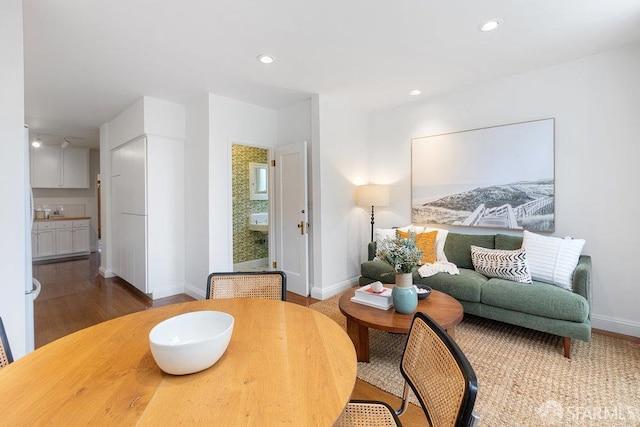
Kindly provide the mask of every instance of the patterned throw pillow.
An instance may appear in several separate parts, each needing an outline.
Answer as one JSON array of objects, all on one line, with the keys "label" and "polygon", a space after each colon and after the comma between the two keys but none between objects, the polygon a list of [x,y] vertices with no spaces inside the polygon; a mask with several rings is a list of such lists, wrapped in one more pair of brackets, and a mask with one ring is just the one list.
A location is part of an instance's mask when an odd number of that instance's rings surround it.
[{"label": "patterned throw pillow", "polygon": [[[437,259],[436,240],[438,232],[436,231],[415,234],[416,244],[417,248],[422,251],[422,255],[421,264],[430,264],[435,263]],[[405,238],[409,238],[412,233],[399,230],[397,232],[398,237]]]},{"label": "patterned throw pillow", "polygon": [[526,251],[522,248],[518,250],[501,250],[489,249],[471,245],[471,257],[474,268],[476,271],[488,277],[495,277],[521,283],[532,283],[532,279],[526,261]]}]

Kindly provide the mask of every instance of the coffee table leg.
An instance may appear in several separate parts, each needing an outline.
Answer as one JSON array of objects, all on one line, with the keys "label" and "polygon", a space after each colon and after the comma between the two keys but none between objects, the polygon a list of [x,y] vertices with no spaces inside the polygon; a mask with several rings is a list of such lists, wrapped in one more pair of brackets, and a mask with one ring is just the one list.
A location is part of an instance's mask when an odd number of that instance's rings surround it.
[{"label": "coffee table leg", "polygon": [[450,336],[450,337],[455,339],[455,326],[453,326],[446,330],[446,331]]},{"label": "coffee table leg", "polygon": [[347,318],[347,332],[353,343],[356,351],[358,362],[369,362],[369,339],[368,328],[360,325],[354,320],[348,317]]}]

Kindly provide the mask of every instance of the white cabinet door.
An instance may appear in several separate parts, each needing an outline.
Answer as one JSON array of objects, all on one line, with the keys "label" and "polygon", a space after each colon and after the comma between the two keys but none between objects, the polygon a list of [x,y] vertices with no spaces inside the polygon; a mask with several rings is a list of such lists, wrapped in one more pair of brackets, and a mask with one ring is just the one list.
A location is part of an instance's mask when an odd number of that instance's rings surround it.
[{"label": "white cabinet door", "polygon": [[59,188],[61,177],[61,155],[59,146],[52,146],[42,145],[37,148],[32,147],[30,151],[30,160],[31,186],[34,188]]},{"label": "white cabinet door", "polygon": [[56,254],[60,255],[69,254],[73,252],[72,228],[60,228],[56,230]]},{"label": "white cabinet door", "polygon": [[56,229],[45,229],[38,231],[37,242],[37,257],[51,256],[56,255]]},{"label": "white cabinet door", "polygon": [[120,148],[120,175],[122,180],[120,198],[121,196],[121,212],[131,214],[142,215],[146,215],[146,142],[145,138],[141,138],[125,145]]},{"label": "white cabinet door", "polygon": [[62,150],[62,181],[61,186],[65,188],[90,188],[89,175],[89,149],[83,148],[67,148]]},{"label": "white cabinet door", "polygon": [[146,216],[127,214],[120,214],[120,254],[119,258],[120,270],[119,276],[140,290],[145,293],[149,293],[147,286],[146,237]]},{"label": "white cabinet door", "polygon": [[89,233],[89,227],[82,227],[78,228],[74,227],[72,231],[72,238],[73,252],[77,253],[82,252],[90,252]]},{"label": "white cabinet door", "polygon": [[133,228],[132,232],[133,236],[133,265],[134,281],[132,282],[134,286],[144,293],[150,293],[150,289],[147,285],[147,249],[146,245],[147,227],[147,217],[140,215],[132,215],[132,220]]}]

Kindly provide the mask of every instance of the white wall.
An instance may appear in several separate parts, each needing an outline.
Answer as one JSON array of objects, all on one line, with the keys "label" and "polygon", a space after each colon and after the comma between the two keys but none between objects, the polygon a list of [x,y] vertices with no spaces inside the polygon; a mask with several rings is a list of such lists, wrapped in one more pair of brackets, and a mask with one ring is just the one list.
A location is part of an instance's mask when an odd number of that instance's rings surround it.
[{"label": "white wall", "polygon": [[370,124],[368,115],[365,111],[328,96],[320,95],[317,99],[317,139],[312,150],[313,160],[313,193],[314,219],[312,225],[315,229],[313,249],[314,253],[314,267],[312,297],[323,299],[334,295],[355,283],[360,273],[363,239],[368,241],[365,211],[355,205],[355,190],[356,186],[367,182],[367,171],[366,167]]},{"label": "white wall", "polygon": [[209,213],[209,202],[208,198],[210,185],[209,174],[209,146],[210,142],[209,103],[209,93],[191,100],[187,105],[186,116],[185,173],[185,293],[197,298],[203,298],[206,290],[206,279],[209,273],[209,236],[210,232]]},{"label": "white wall", "polygon": [[25,282],[31,280],[27,276],[27,264],[31,259],[26,253],[26,232],[28,225],[25,216],[26,186],[28,178],[27,171],[27,156],[24,132],[24,86],[22,0],[3,0],[0,4],[0,55],[2,62],[0,69],[0,142],[4,151],[0,159],[0,174],[4,183],[0,189],[0,196],[5,208],[0,211],[0,222],[2,229],[2,245],[0,245],[0,269],[3,274],[3,279],[0,283],[0,316],[3,320],[14,359],[22,357],[26,351],[27,345],[25,337]]},{"label": "white wall", "polygon": [[410,139],[415,137],[544,118],[555,118],[556,235],[585,238],[587,242],[583,252],[593,257],[593,278],[592,323],[594,327],[640,337],[640,311],[637,307],[640,295],[635,267],[639,254],[640,230],[635,224],[640,206],[640,170],[637,165],[640,154],[638,139],[640,132],[640,46],[610,52],[469,88],[454,93],[375,113],[372,117],[370,168],[383,179],[393,182],[392,197],[393,208],[378,216],[381,227],[410,223]]}]

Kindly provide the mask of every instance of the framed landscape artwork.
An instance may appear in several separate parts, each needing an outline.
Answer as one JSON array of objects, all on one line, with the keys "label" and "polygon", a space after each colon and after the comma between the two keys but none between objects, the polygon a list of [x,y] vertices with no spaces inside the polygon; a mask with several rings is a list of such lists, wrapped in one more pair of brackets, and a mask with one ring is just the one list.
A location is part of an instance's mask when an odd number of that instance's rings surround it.
[{"label": "framed landscape artwork", "polygon": [[554,232],[554,118],[417,138],[412,139],[411,177],[412,181],[412,223],[417,224],[442,224],[510,229],[525,229],[533,231]]}]

